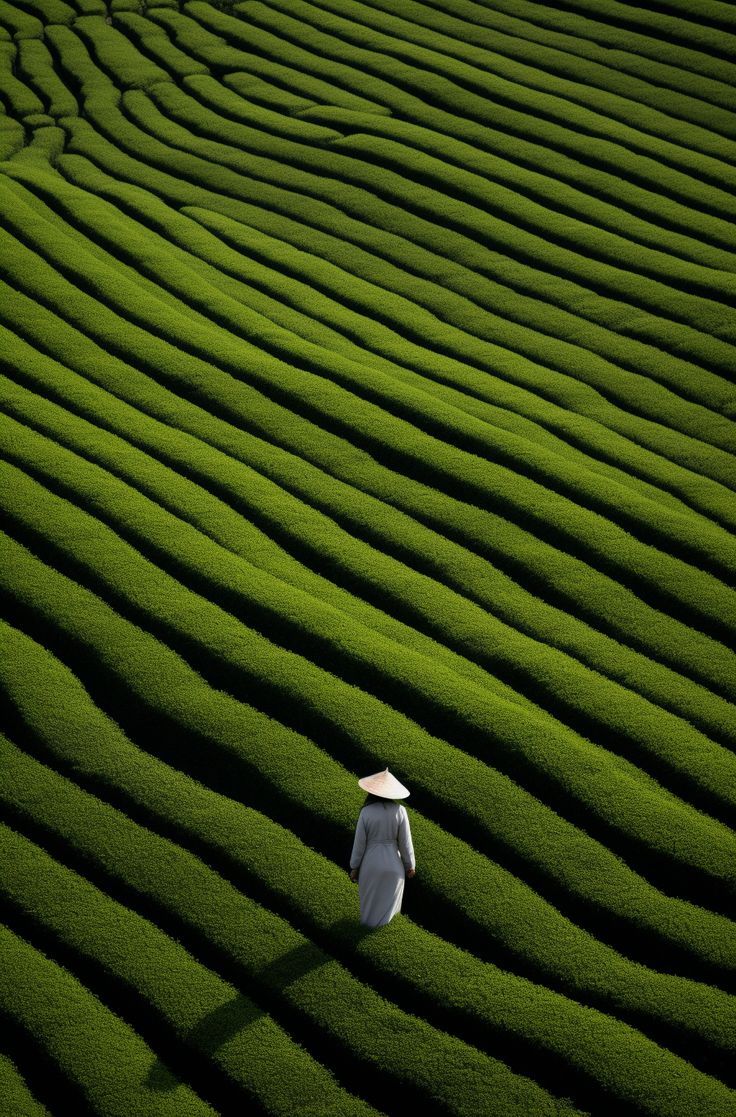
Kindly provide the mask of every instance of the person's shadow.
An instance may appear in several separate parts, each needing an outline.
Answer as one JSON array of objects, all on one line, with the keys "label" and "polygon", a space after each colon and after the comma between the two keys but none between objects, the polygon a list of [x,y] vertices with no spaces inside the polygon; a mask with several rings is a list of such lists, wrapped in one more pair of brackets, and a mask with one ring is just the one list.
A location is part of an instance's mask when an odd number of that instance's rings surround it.
[{"label": "person's shadow", "polygon": [[[229,1000],[203,1015],[189,1031],[177,1037],[198,1061],[202,1058],[208,1061],[219,1048],[268,1012],[248,996],[239,992]],[[256,974],[253,979],[254,995],[263,1002],[271,990],[282,990],[303,975],[336,959],[336,955],[323,950],[311,942],[305,942],[283,954]],[[157,1092],[171,1092],[179,1086],[180,1078],[176,1076],[176,1068],[164,1059],[156,1057],[150,1067],[144,1084]],[[337,933],[342,948],[356,945],[373,930],[362,925],[356,920],[344,919],[334,925],[332,931]]]}]

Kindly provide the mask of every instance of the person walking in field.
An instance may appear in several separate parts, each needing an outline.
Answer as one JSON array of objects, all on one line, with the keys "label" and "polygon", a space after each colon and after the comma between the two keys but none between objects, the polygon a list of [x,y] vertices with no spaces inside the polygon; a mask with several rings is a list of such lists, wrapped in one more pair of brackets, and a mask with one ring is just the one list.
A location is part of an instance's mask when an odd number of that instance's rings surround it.
[{"label": "person walking in field", "polygon": [[371,927],[387,924],[401,908],[405,879],[413,877],[416,871],[415,860],[408,814],[404,805],[396,801],[411,794],[387,769],[358,780],[358,784],[368,795],[358,817],[350,862],[350,879],[359,883],[360,913],[361,924]]}]

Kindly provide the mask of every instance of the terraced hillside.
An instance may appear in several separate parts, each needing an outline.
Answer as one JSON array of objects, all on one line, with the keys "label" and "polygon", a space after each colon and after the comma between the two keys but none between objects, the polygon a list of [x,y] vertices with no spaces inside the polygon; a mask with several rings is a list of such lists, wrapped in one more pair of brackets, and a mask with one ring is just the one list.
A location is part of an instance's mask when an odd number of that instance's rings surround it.
[{"label": "terraced hillside", "polygon": [[[719,0],[675,0],[644,6],[610,0],[244,0],[0,0],[0,352],[0,682],[5,713],[0,741],[0,1111],[20,1115],[394,1117],[413,1105],[423,1117],[734,1117],[736,1113],[736,591],[736,6]],[[418,869],[391,924],[366,932],[346,869],[361,795],[356,778],[388,766],[406,784]]]}]

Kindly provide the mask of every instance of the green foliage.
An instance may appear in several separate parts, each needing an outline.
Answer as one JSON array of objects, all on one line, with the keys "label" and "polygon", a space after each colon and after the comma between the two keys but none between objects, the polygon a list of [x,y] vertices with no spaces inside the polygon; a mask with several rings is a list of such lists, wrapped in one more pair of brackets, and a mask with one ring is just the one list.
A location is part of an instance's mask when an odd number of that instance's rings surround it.
[{"label": "green foliage", "polygon": [[34,91],[16,77],[14,71],[19,47],[15,43],[8,41],[0,41],[0,95],[10,104],[14,117],[23,118],[43,112],[43,104]]},{"label": "green foliage", "polygon": [[[7,496],[0,497],[6,513],[63,547],[63,523],[80,524],[72,538],[90,539],[91,549],[73,544],[70,553],[114,592],[154,613],[165,624],[168,610],[135,592],[134,586],[159,585],[163,601],[180,595],[183,616],[197,608],[178,584],[183,581],[215,603],[215,609],[201,605],[201,632],[221,634],[197,639],[231,664],[247,693],[247,678],[276,688],[282,698],[307,711],[316,705],[329,734],[337,733],[380,762],[381,750],[391,738],[407,742],[392,748],[421,787],[422,770],[412,771],[414,756],[436,757],[426,791],[441,775],[449,802],[462,804],[473,782],[482,793],[483,811],[465,810],[482,828],[521,852],[531,833],[546,834],[550,866],[564,862],[567,843],[577,843],[580,858],[595,863],[601,853],[496,774],[452,750],[445,751],[439,742],[363,691],[340,683],[335,674],[372,682],[387,698],[394,689],[404,688],[425,708],[435,708],[435,718],[455,723],[464,739],[486,739],[475,751],[508,755],[513,771],[523,778],[527,767],[538,767],[546,778],[560,782],[571,796],[619,827],[622,832],[676,858],[679,864],[703,871],[721,887],[733,892],[734,839],[732,833],[695,812],[601,750],[531,713],[498,699],[392,643],[244,562],[106,473],[8,421],[5,454],[85,504],[141,548],[152,549],[163,569],[176,571],[178,581],[159,573],[111,532],[71,506],[58,507],[21,474],[8,473]],[[280,646],[307,640],[307,651],[324,659],[331,671],[317,670],[310,661],[275,647],[256,636],[264,628]],[[733,778],[733,757],[725,751],[714,755],[712,782],[727,789]],[[600,860],[600,875],[610,883],[609,905],[623,883],[618,865]],[[322,729],[316,714],[305,715],[307,725]],[[30,400],[30,417],[37,422],[37,410]]]},{"label": "green foliage", "polygon": [[[614,628],[624,641],[645,646],[688,674],[693,673],[722,692],[734,693],[733,657],[722,643],[679,621],[674,603],[678,599],[699,627],[714,625],[730,633],[736,598],[715,577],[639,542],[618,527],[583,509],[576,525],[574,506],[565,509],[574,518],[565,525],[573,537],[589,525],[590,563],[545,541],[540,527],[532,533],[528,516],[538,517],[528,498],[521,526],[507,516],[460,500],[485,472],[481,458],[451,447],[319,374],[318,356],[311,348],[308,355],[315,372],[294,368],[275,328],[262,319],[239,320],[246,337],[216,330],[212,323],[197,322],[174,306],[139,297],[139,284],[125,279],[119,271],[97,262],[90,264],[98,293],[111,301],[111,307],[69,285],[56,270],[18,248],[10,254],[12,273],[30,295],[42,284],[46,300],[105,345],[106,330],[114,337],[123,331],[138,363],[177,384],[178,390],[194,397],[296,454],[351,485],[350,513],[363,492],[397,507],[446,536],[460,539],[468,549],[498,562],[509,554],[520,575],[542,583],[541,596],[562,598],[606,629]],[[90,270],[78,252],[69,257],[64,242],[51,235],[44,223],[34,222],[32,231],[49,254],[89,282]],[[672,600],[660,603],[671,615],[647,606],[638,595],[611,575],[618,573],[654,591],[662,587],[662,569],[673,572]],[[608,565],[594,539],[600,529],[617,549],[608,574],[595,567]],[[8,195],[7,220],[19,222],[23,206]],[[175,343],[185,329],[193,355],[182,352]],[[514,489],[511,473],[498,470],[498,483]],[[366,438],[377,442],[378,457],[361,447]],[[486,480],[484,499],[494,500],[491,483]],[[435,450],[446,461],[434,466]],[[443,488],[432,487],[439,473]],[[177,349],[175,363],[171,358],[171,344]],[[387,453],[394,469],[382,463]],[[316,423],[303,416],[316,413]],[[113,314],[117,305],[126,317]]]},{"label": "green foliage", "polygon": [[[142,1117],[152,1117],[156,1114],[186,1117],[213,1117],[215,1111],[157,1060],[155,1054],[134,1030],[87,989],[72,973],[4,925],[0,923],[0,944],[4,963],[0,970],[0,1002],[4,1015],[15,1027],[25,1029],[48,1051],[54,1061],[78,1086],[84,1098],[93,1111],[119,1117],[130,1114],[131,1108]],[[22,861],[5,862],[6,868],[22,867]],[[12,831],[2,824],[2,832],[12,839]],[[154,1082],[150,1078],[151,1067],[157,1068]]]},{"label": "green foliage", "polygon": [[211,790],[135,748],[89,698],[73,674],[37,644],[7,626],[3,630],[0,679],[52,762],[104,796],[113,795],[134,810],[142,808],[160,825],[171,826],[183,846],[196,844],[224,865],[241,871],[275,907],[282,907],[341,954],[347,949],[374,972],[431,998],[432,1014],[447,1024],[449,1018],[465,1019],[479,1042],[488,1033],[490,1043],[510,1032],[563,1060],[569,1074],[582,1071],[623,1103],[648,1092],[650,1113],[677,1113],[683,1104],[683,1089],[693,1110],[698,1108],[697,1089],[719,1105],[711,1084],[683,1071],[677,1060],[632,1029],[606,1016],[474,958],[400,916],[378,935],[356,937],[350,916],[353,905],[352,888],[341,869],[300,842],[296,836],[257,811]]},{"label": "green foliage", "polygon": [[75,114],[79,111],[76,99],[63,81],[53,68],[53,59],[45,42],[37,39],[23,39],[18,46],[19,67],[28,77],[29,83],[45,98],[49,115],[56,118]]},{"label": "green foliage", "polygon": [[17,1117],[49,1117],[49,1110],[33,1096],[27,1084],[11,1059],[0,1052],[0,1095],[8,1111],[13,1113]]},{"label": "green foliage", "polygon": [[204,64],[192,59],[185,53],[177,48],[169,39],[164,29],[139,13],[137,7],[133,10],[119,11],[116,16],[115,26],[140,46],[140,51],[148,57],[152,57],[168,75],[173,75],[180,80],[192,75],[208,73],[208,67]]},{"label": "green foliage", "polygon": [[[261,786],[278,804],[279,810],[309,812],[334,833],[342,832],[347,847],[355,813],[344,794],[351,782],[348,772],[305,737],[221,690],[213,689],[178,655],[147,632],[127,620],[96,595],[41,562],[5,535],[0,575],[4,589],[65,638],[80,644],[124,688],[129,702],[184,739],[192,734],[207,739],[210,765],[222,750],[229,772],[247,780],[258,774]],[[448,905],[520,957],[534,963],[570,991],[582,991],[603,1005],[630,1006],[638,1016],[672,1021],[721,1048],[730,1046],[733,1028],[731,1000],[710,987],[642,969],[578,929],[517,878],[474,851],[438,825],[414,811],[414,829],[428,887]],[[635,901],[640,919],[647,920],[646,899],[650,910],[659,901],[669,910],[657,921],[684,944],[696,941],[698,952],[715,964],[729,958],[731,931],[729,922],[645,888]],[[171,585],[167,612],[211,641],[228,626],[224,615],[213,630],[214,607],[187,599],[181,588]],[[588,859],[589,874],[578,874],[577,886],[608,887],[608,877],[598,875]],[[544,832],[527,832],[527,839],[541,851],[548,840]],[[448,770],[439,751],[431,767],[444,779]],[[278,667],[279,651],[273,644],[268,663]],[[473,779],[483,771],[468,758]],[[145,584],[139,590],[152,601],[152,586]],[[632,894],[632,874],[628,874],[625,896]],[[474,802],[472,787],[466,786],[465,801]],[[367,718],[362,718],[364,733],[372,730]],[[329,687],[324,685],[320,698],[329,696]],[[245,630],[235,640],[242,648]],[[567,859],[557,870],[575,864]],[[50,494],[43,499],[48,513]],[[493,895],[492,906],[483,900]]]},{"label": "green foliage", "polygon": [[43,35],[43,25],[41,20],[6,0],[0,0],[0,22],[10,33],[15,41],[31,38],[40,39]]},{"label": "green foliage", "polygon": [[[260,992],[278,1016],[281,1002],[295,1009],[308,1027],[329,1032],[343,1058],[357,1057],[364,1072],[376,1063],[388,1077],[411,1082],[419,1094],[438,1098],[450,1113],[473,1115],[476,1099],[491,1090],[501,1098],[502,1115],[555,1114],[555,1102],[532,1082],[510,1072],[502,1063],[404,1013],[362,983],[283,920],[258,905],[190,853],[133,823],[130,819],[19,752],[0,736],[5,768],[13,772],[15,811],[38,819],[86,858],[99,863],[114,886],[123,881],[127,903],[119,903],[0,823],[0,845],[3,851],[0,885],[6,902],[32,911],[41,924],[73,950],[82,968],[92,960],[119,982],[133,988],[151,1013],[160,1014],[185,1043],[202,1050],[270,1113],[367,1117],[377,1111],[358,1099],[350,1097],[251,1000],[192,957],[182,945],[136,912],[136,897],[148,897],[184,938],[204,936],[216,955],[232,960],[241,983]],[[443,1077],[438,1082],[432,1059],[443,1059]]]},{"label": "green foliage", "polygon": [[[43,1104],[110,1115],[160,1113],[376,1114],[414,1105],[424,1112],[548,1117],[724,1117],[732,1113],[736,718],[736,469],[733,302],[736,267],[736,19],[721,0],[673,0],[661,11],[603,0],[556,8],[525,0],[246,0],[0,0],[0,690],[8,717],[0,748],[2,943],[0,1012],[13,1034],[0,1059],[0,1090],[15,1114],[44,1114]],[[355,775],[389,764],[408,783],[418,871],[392,924],[367,933],[345,867],[359,804]]]}]

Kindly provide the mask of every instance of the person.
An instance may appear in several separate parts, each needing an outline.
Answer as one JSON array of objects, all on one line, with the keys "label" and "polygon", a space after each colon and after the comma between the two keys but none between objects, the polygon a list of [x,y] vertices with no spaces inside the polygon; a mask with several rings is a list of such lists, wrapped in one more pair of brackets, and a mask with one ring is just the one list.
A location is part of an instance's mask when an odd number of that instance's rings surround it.
[{"label": "person", "polygon": [[411,794],[387,769],[357,781],[359,785],[368,795],[358,817],[350,861],[350,879],[359,883],[360,921],[364,926],[375,927],[387,924],[401,908],[406,877],[415,876],[416,867],[409,820],[405,806],[397,801]]}]

